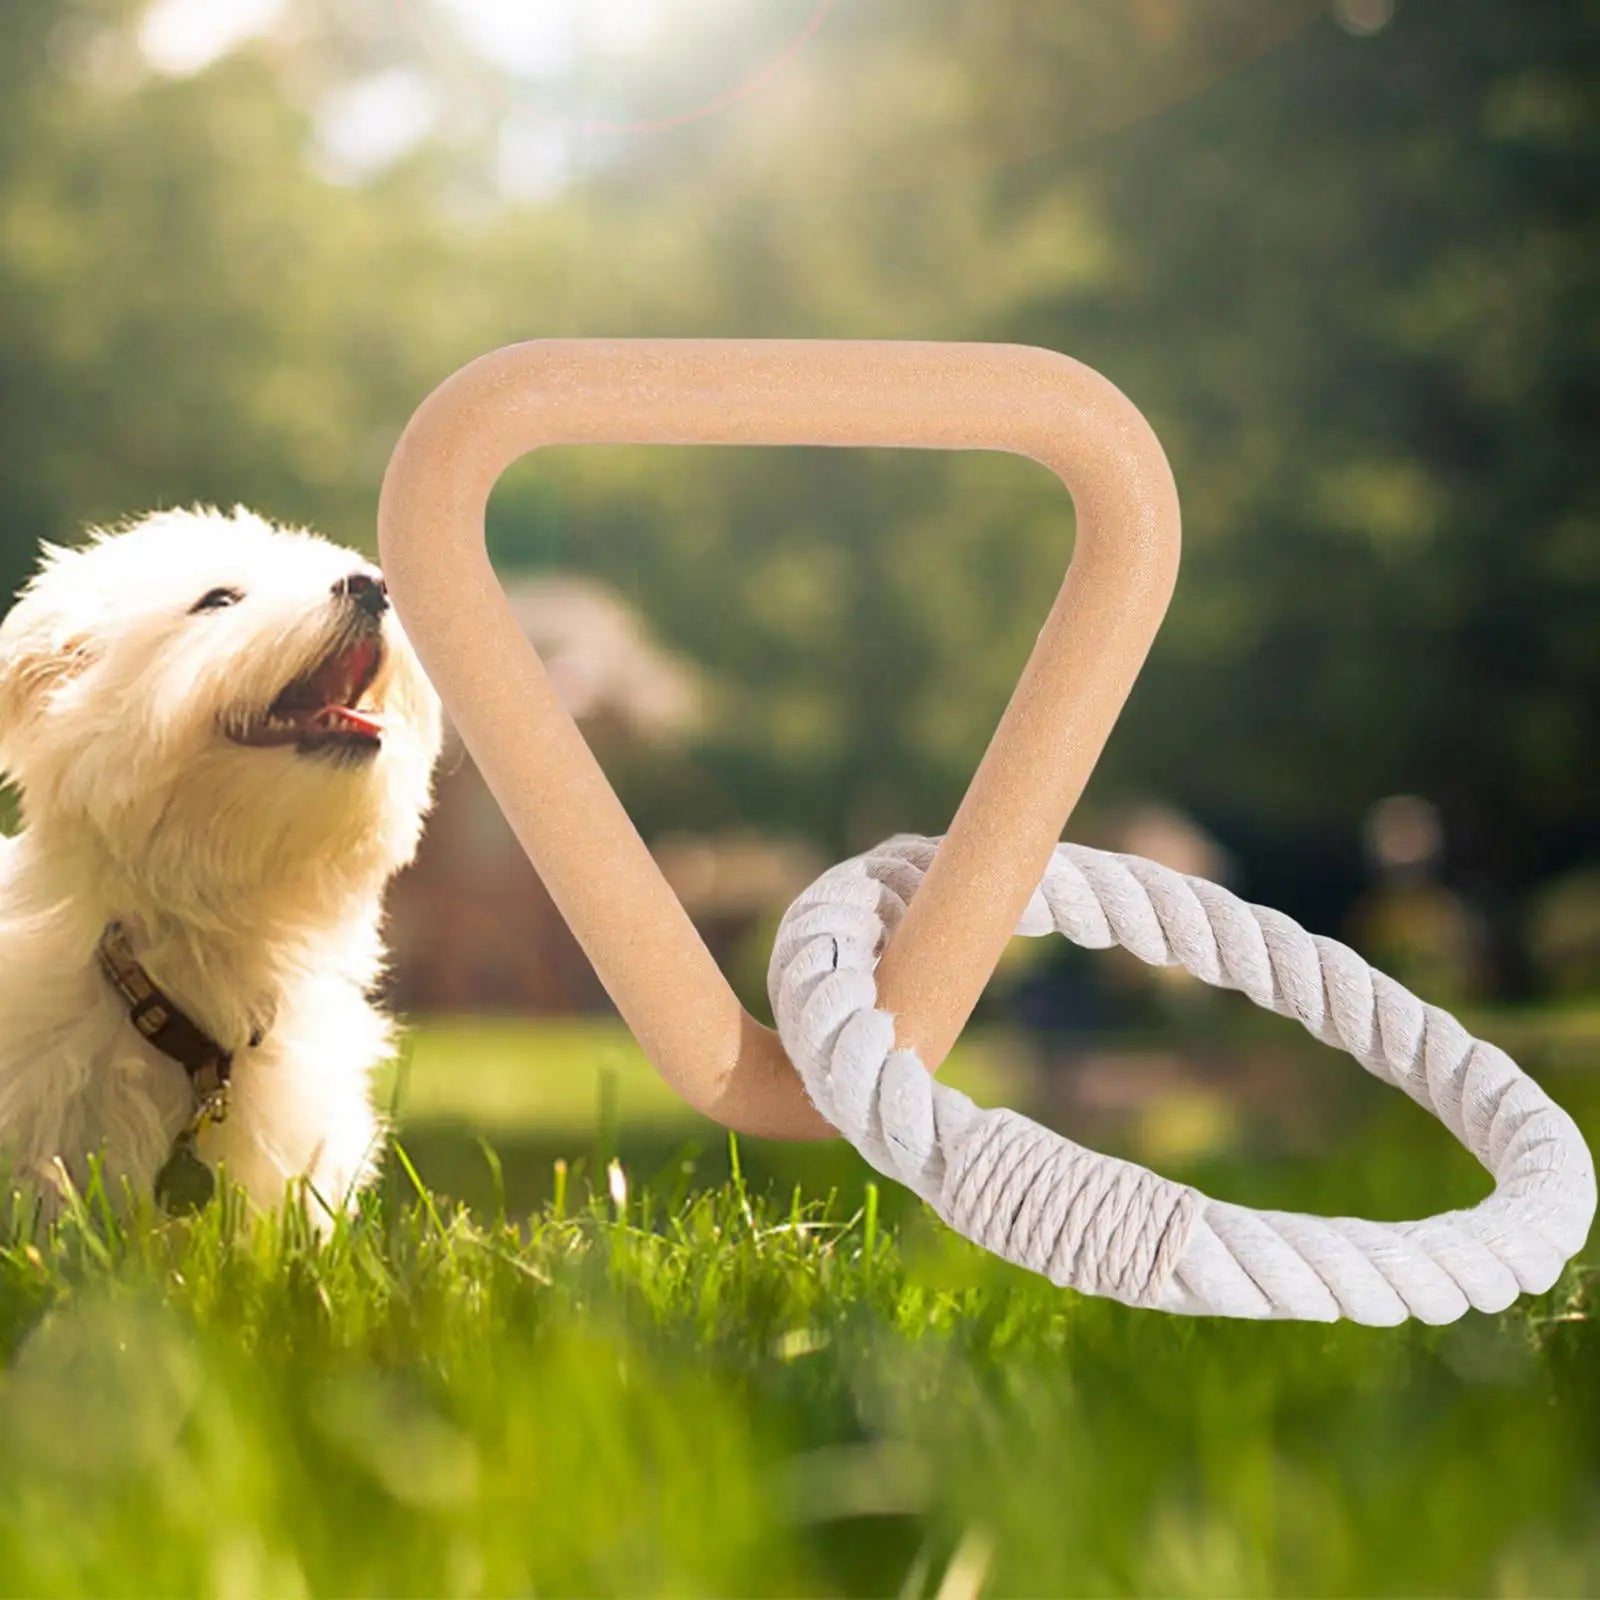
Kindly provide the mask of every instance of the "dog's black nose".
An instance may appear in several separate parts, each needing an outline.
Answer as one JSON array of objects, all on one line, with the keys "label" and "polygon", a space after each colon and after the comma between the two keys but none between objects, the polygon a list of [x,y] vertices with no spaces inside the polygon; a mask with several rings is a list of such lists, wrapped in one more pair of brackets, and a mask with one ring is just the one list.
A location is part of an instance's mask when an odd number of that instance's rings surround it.
[{"label": "dog's black nose", "polygon": [[368,615],[375,618],[380,616],[386,611],[388,604],[385,582],[380,575],[366,571],[358,571],[338,580],[333,586],[332,591],[335,597],[348,599]]}]

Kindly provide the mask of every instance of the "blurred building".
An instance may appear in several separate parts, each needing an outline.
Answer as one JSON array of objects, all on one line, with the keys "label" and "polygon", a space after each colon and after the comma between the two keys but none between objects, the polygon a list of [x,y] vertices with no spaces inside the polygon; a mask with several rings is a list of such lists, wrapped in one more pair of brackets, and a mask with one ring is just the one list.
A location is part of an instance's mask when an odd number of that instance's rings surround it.
[{"label": "blurred building", "polygon": [[[596,1010],[606,1004],[602,988],[506,822],[481,775],[453,732],[449,732],[436,786],[437,799],[415,863],[393,885],[388,904],[392,997],[400,1009],[417,1012],[509,1011],[558,1014]],[[590,737],[614,754],[647,747],[680,748],[697,726],[700,695],[695,670],[654,642],[637,610],[602,585],[570,575],[551,575],[507,585],[512,612],[543,661],[559,697]],[[779,912],[819,869],[804,847],[741,831],[709,836],[678,834],[660,841],[657,853],[665,874],[720,962],[734,960],[753,929]]]}]

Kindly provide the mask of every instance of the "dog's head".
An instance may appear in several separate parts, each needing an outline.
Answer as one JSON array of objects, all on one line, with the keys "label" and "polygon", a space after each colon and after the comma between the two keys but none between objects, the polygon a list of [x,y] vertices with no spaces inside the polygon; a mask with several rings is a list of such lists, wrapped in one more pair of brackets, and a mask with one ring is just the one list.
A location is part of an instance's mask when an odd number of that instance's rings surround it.
[{"label": "dog's head", "polygon": [[76,549],[51,548],[0,627],[0,764],[21,790],[26,820],[51,832],[86,828],[139,883],[189,889],[202,900],[317,871],[334,890],[372,888],[412,855],[441,738],[438,702],[388,605],[381,576],[367,559],[309,533],[280,529],[241,509],[228,516],[210,511],[163,511]]}]

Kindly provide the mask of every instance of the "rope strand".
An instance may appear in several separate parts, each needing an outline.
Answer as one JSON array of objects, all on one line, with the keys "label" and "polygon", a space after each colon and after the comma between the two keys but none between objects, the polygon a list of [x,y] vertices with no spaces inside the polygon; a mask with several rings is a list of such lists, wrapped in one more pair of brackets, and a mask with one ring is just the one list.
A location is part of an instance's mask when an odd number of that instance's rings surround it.
[{"label": "rope strand", "polygon": [[895,1049],[893,1017],[877,1009],[874,968],[934,856],[937,840],[902,836],[829,871],[795,902],[781,923],[768,980],[781,1037],[816,1107],[880,1171],[921,1195],[951,1227],[997,1255],[1067,1286],[1135,1305],[1178,1313],[1395,1324],[1412,1317],[1434,1323],[1507,1307],[1520,1293],[1546,1291],[1585,1241],[1597,1207],[1594,1161],[1575,1123],[1508,1057],[1332,940],[1310,935],[1287,917],[1144,859],[1061,844],[1017,926],[1023,936],[1055,932],[1088,949],[1119,945],[1151,965],[1174,965],[1296,1022],[1432,1112],[1495,1178],[1494,1192],[1476,1207],[1402,1224],[1249,1209],[1213,1199],[1131,1163],[1091,1151],[1010,1110],[982,1108],[926,1072],[913,1052]]}]

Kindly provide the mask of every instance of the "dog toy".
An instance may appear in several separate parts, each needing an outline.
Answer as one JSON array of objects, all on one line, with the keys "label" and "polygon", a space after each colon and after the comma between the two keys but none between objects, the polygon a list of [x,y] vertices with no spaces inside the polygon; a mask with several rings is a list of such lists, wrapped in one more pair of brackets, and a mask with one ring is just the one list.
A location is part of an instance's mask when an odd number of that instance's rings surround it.
[{"label": "dog toy", "polygon": [[[553,340],[503,347],[460,369],[422,403],[395,449],[379,501],[379,540],[391,595],[422,661],[518,837],[648,1057],[689,1103],[735,1130],[781,1139],[845,1135],[875,1167],[919,1193],[956,1231],[1060,1284],[1167,1312],[1394,1324],[1411,1317],[1438,1323],[1548,1289],[1587,1236],[1597,1203],[1593,1160],[1575,1123],[1506,1056],[1330,940],[1311,937],[1286,917],[1153,863],[1057,843],[1158,629],[1176,579],[1180,515],[1167,458],[1141,413],[1105,379],[1071,358],[1032,347],[909,343]],[[1006,450],[1036,459],[1060,476],[1077,506],[1077,540],[1066,578],[966,797],[942,841],[902,837],[827,872],[784,916],[769,973],[776,1033],[741,1008],[638,835],[514,619],[485,551],[483,513],[491,487],[511,461],[539,446],[576,443],[788,444]],[[1492,1174],[1494,1193],[1472,1209],[1401,1224],[1327,1218],[1238,1207],[1079,1145],[1007,1109],[983,1109],[934,1077],[1012,934],[1054,931],[1091,948],[1120,944],[1148,963],[1175,964],[1298,1021],[1435,1114]]]}]

